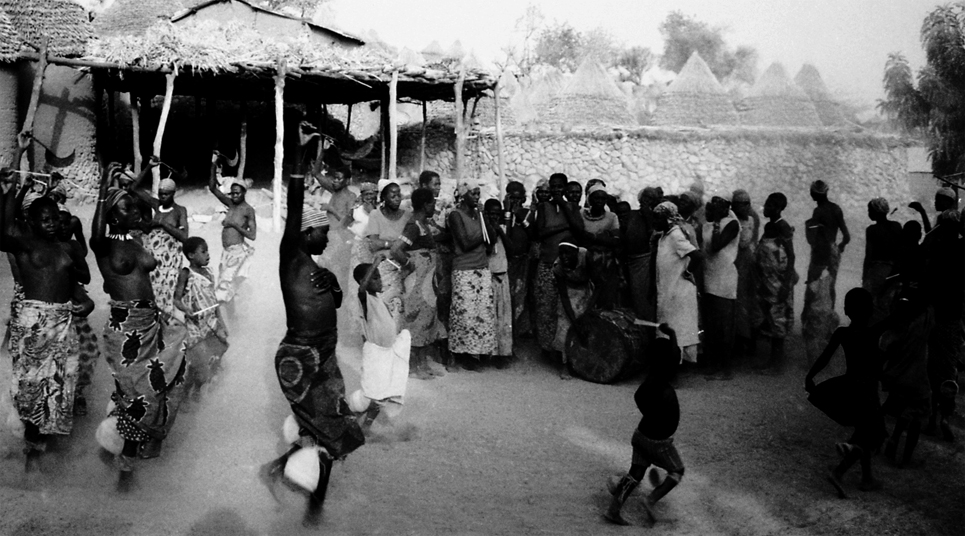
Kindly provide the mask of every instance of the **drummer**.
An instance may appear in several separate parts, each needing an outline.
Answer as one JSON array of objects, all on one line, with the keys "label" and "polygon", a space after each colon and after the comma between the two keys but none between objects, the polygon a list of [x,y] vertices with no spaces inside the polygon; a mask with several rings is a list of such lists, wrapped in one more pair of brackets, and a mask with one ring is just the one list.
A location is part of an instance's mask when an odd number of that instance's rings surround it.
[{"label": "drummer", "polygon": [[559,256],[552,267],[560,300],[561,313],[558,318],[556,334],[553,346],[554,352],[559,354],[562,365],[560,379],[567,380],[571,378],[564,350],[567,334],[572,324],[583,342],[588,335],[583,327],[577,322],[584,313],[592,308],[595,296],[587,267],[587,249],[579,247],[569,242],[560,242],[559,247]]}]

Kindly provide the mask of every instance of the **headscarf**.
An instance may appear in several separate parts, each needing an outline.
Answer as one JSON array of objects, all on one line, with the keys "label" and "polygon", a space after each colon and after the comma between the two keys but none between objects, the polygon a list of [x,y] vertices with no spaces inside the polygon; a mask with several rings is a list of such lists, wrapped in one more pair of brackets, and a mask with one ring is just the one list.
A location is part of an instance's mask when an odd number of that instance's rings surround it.
[{"label": "headscarf", "polygon": [[62,181],[60,181],[51,189],[50,194],[58,194],[66,198],[67,196],[67,191],[66,187]]},{"label": "headscarf", "polygon": [[176,191],[177,186],[174,180],[170,178],[166,178],[159,181],[158,191]]},{"label": "headscarf", "polygon": [[601,183],[595,183],[591,186],[590,186],[587,192],[587,197],[591,196],[593,193],[601,191],[609,195],[605,184]]},{"label": "headscarf", "polygon": [[941,187],[936,193],[936,197],[941,196],[946,197],[953,201],[957,203],[957,196],[955,192],[952,188],[948,187]]},{"label": "headscarf", "polygon": [[670,228],[683,222],[676,205],[670,201],[665,201],[658,204],[654,209],[654,215],[666,219],[670,224]]},{"label": "headscarf", "polygon": [[456,189],[456,195],[460,197],[475,189],[481,189],[481,185],[479,181],[468,180],[460,182]]},{"label": "headscarf", "polygon": [[544,178],[542,178],[537,181],[535,188],[536,191],[543,190],[548,190],[549,188],[549,183],[548,179]]},{"label": "headscarf", "polygon": [[363,182],[359,184],[360,194],[368,192],[379,192],[378,188],[376,184],[371,182]]},{"label": "headscarf", "polygon": [[810,191],[817,194],[827,194],[829,189],[828,185],[825,181],[821,180],[816,180],[811,183],[810,187]]},{"label": "headscarf", "polygon": [[747,203],[751,203],[751,198],[746,190],[742,189],[738,189],[733,192],[731,202],[732,204],[740,202]]},{"label": "headscarf", "polygon": [[580,249],[576,245],[570,242],[565,242],[565,241],[559,243],[558,248],[570,247],[577,250]]},{"label": "headscarf", "polygon": [[242,188],[247,193],[248,186],[243,179],[239,179],[238,177],[227,177],[227,183],[229,190],[231,186],[237,185]]},{"label": "headscarf", "polygon": [[22,201],[21,209],[23,213],[27,212],[29,208],[34,202],[42,197],[41,195],[32,191],[28,191],[25,195]]},{"label": "headscarf", "polygon": [[890,210],[889,204],[887,200],[881,197],[878,197],[873,199],[868,203],[869,211],[881,215],[885,215],[889,214]]},{"label": "headscarf", "polygon": [[680,194],[680,199],[685,199],[692,204],[695,208],[699,207],[701,203],[701,199],[699,195],[695,192],[689,190]]},{"label": "headscarf", "polygon": [[638,202],[642,203],[643,198],[646,197],[653,199],[659,199],[663,197],[663,192],[661,187],[655,187],[649,186],[644,188],[639,192],[638,197]]},{"label": "headscarf", "polygon": [[108,188],[107,195],[104,200],[106,207],[108,211],[112,210],[118,203],[120,199],[129,194],[126,190],[120,188],[112,187]]},{"label": "headscarf", "polygon": [[310,228],[320,228],[329,226],[329,220],[327,214],[314,206],[306,205],[304,208],[300,231],[304,231]]},{"label": "headscarf", "polygon": [[394,186],[399,187],[398,183],[392,181],[387,179],[380,179],[378,182],[377,187],[379,194],[380,199],[384,198],[386,194],[389,187]]}]

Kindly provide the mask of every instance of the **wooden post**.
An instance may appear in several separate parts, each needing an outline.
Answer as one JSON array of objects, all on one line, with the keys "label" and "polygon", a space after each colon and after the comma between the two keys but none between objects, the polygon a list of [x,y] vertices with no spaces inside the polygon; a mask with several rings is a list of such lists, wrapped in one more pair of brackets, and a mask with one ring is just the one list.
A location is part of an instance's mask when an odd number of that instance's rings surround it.
[{"label": "wooden post", "polygon": [[[177,74],[177,68],[175,65],[172,72],[165,75],[165,91],[163,103],[158,126],[152,148],[153,155],[160,158],[163,138],[167,120],[169,115],[173,96],[174,81]],[[160,177],[160,166],[155,166],[152,171],[153,179],[152,193],[156,197],[161,178]]]},{"label": "wooden post", "polygon": [[[46,70],[48,63],[47,50],[49,41],[49,37],[44,40],[41,47],[39,61],[33,84],[30,98],[24,123],[21,132],[26,133],[33,134],[33,128],[35,120],[36,111],[39,105],[39,101]],[[26,151],[28,162],[32,162],[32,151]],[[14,162],[13,167],[17,169],[21,169],[22,162]]]},{"label": "wooden post", "polygon": [[134,93],[125,93],[128,101],[131,115],[132,127],[133,159],[133,164],[135,173],[139,173],[141,168],[142,160],[140,141],[140,120],[139,99]]},{"label": "wooden post", "polygon": [[426,150],[427,126],[427,105],[426,101],[422,101],[422,113],[423,117],[420,141],[420,152],[419,169],[420,173],[426,169],[426,157],[427,159]]},{"label": "wooden post", "polygon": [[352,121],[352,114],[353,104],[347,104],[347,118],[346,122],[345,129],[346,134],[350,134],[351,125]]},{"label": "wooden post", "polygon": [[237,172],[237,178],[240,180],[244,180],[244,175],[246,163],[247,121],[247,105],[246,101],[241,101],[239,114],[241,115],[239,142],[239,162]]},{"label": "wooden post", "polygon": [[284,152],[284,93],[287,64],[285,59],[280,59],[276,66],[274,99],[275,109],[276,134],[274,152],[273,189],[273,203],[272,218],[274,230],[280,233],[282,229],[281,211],[282,201],[282,179]]},{"label": "wooden post", "polygon": [[454,87],[455,101],[455,122],[456,150],[454,164],[453,176],[457,183],[461,182],[463,178],[463,171],[465,155],[466,134],[464,126],[464,116],[463,87],[465,79],[465,69],[460,66],[460,73]]},{"label": "wooden post", "polygon": [[117,160],[118,139],[117,134],[116,105],[115,101],[116,95],[112,88],[106,92],[107,106],[107,112],[106,125],[108,130],[107,134],[109,149],[102,153],[108,162]]},{"label": "wooden post", "polygon": [[398,128],[397,105],[397,95],[398,71],[393,71],[389,87],[389,104],[388,109],[390,142],[388,160],[388,170],[389,180],[393,181],[397,181],[397,144]]},{"label": "wooden post", "polygon": [[504,149],[501,125],[501,117],[499,104],[500,102],[500,89],[498,80],[494,86],[494,102],[495,124],[496,143],[498,171],[498,191],[500,195],[504,193],[506,184],[505,171]]},{"label": "wooden post", "polygon": [[388,160],[391,142],[389,134],[389,130],[388,126],[389,122],[388,111],[389,105],[387,97],[380,98],[380,134],[382,142],[381,163],[381,168],[380,179],[388,179]]}]

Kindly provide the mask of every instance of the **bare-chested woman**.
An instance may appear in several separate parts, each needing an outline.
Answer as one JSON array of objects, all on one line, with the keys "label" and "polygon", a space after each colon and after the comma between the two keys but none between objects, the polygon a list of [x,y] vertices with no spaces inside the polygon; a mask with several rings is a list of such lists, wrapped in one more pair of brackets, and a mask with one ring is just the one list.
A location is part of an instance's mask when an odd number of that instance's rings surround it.
[{"label": "bare-chested woman", "polygon": [[118,460],[120,475],[117,489],[127,492],[133,483],[133,460],[135,456],[147,458],[159,456],[161,443],[173,425],[181,399],[180,393],[186,364],[183,351],[184,328],[176,329],[177,325],[161,325],[149,273],[157,267],[157,261],[141,244],[132,239],[130,232],[140,221],[141,215],[133,197],[125,190],[108,187],[109,179],[114,169],[113,165],[106,170],[101,182],[90,244],[104,281],[104,290],[111,298],[109,319],[104,331],[104,352],[115,381],[115,391],[111,398],[115,406],[111,414],[116,420],[116,430],[124,441]]},{"label": "bare-chested woman", "polygon": [[[318,525],[334,459],[345,457],[364,443],[362,432],[346,402],[344,382],[334,354],[337,338],[336,309],[341,305],[342,293],[334,274],[316,264],[312,257],[323,253],[327,244],[328,220],[324,213],[314,208],[303,213],[306,176],[293,174],[288,185],[288,215],[279,250],[279,272],[288,328],[275,356],[275,367],[282,390],[291,405],[301,436],[283,456],[261,467],[260,477],[274,494],[274,484],[281,479],[290,456],[303,448],[322,447],[318,452],[320,471],[315,489],[311,490],[303,524]],[[304,123],[300,128],[303,132],[311,126]],[[302,144],[299,154],[306,148]]]},{"label": "bare-chested woman", "polygon": [[217,151],[213,151],[209,183],[209,189],[221,203],[228,207],[223,221],[222,240],[223,249],[216,288],[216,295],[223,304],[231,302],[241,284],[248,275],[250,261],[255,249],[245,240],[255,241],[257,232],[257,223],[254,209],[245,200],[247,188],[244,182],[237,179],[232,183],[228,195],[223,194],[218,186],[217,175],[218,160],[223,156]]},{"label": "bare-chested woman", "polygon": [[[72,430],[74,393],[77,376],[77,339],[71,323],[72,306],[70,301],[76,286],[90,281],[90,272],[78,247],[58,240],[60,221],[56,203],[49,198],[38,198],[29,206],[26,216],[27,226],[16,222],[17,204],[16,175],[9,170],[2,178],[10,185],[0,201],[0,250],[12,253],[20,274],[24,297],[18,316],[12,322],[11,331],[18,333],[11,344],[13,401],[24,427],[26,466],[28,471],[35,467],[50,435],[68,435]],[[20,134],[21,149],[30,143],[29,134]],[[31,188],[29,177],[22,188]]]},{"label": "bare-chested woman", "polygon": [[144,179],[161,161],[153,155],[145,168],[129,188],[129,192],[151,207],[153,214],[150,231],[146,236],[145,244],[159,264],[150,274],[155,297],[159,310],[168,318],[175,314],[174,293],[182,263],[181,254],[181,245],[189,236],[187,209],[173,202],[177,184],[171,178],[160,180],[157,199],[140,187]]}]

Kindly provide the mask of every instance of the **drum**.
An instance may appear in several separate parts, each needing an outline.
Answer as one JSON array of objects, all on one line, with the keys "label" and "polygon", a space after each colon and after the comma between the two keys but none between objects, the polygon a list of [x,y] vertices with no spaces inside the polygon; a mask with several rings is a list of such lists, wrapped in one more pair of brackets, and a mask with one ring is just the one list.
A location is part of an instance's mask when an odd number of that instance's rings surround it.
[{"label": "drum", "polygon": [[599,311],[588,311],[577,322],[587,335],[586,340],[582,339],[575,327],[571,327],[567,335],[564,351],[573,374],[589,381],[599,383],[611,383],[642,368],[646,338],[644,328],[634,325],[635,316],[632,311],[621,309]]}]

